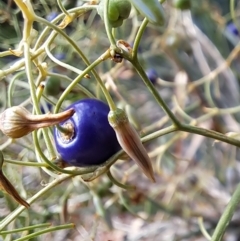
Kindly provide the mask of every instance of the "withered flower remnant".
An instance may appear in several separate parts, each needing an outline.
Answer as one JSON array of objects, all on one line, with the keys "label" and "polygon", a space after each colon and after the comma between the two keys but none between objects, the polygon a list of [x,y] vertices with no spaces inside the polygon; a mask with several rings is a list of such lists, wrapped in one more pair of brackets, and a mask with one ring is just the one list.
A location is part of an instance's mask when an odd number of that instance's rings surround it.
[{"label": "withered flower remnant", "polygon": [[74,113],[74,109],[70,109],[60,113],[54,114],[49,113],[40,115],[34,115],[30,113],[27,109],[21,106],[14,106],[7,109],[3,112],[0,115],[0,130],[7,136],[11,138],[19,138],[24,136],[37,129],[50,126],[55,125],[71,117]]},{"label": "withered flower remnant", "polygon": [[124,151],[135,161],[136,161],[139,166],[143,171],[146,176],[153,182],[155,182],[155,180],[150,158],[149,157],[146,150],[143,145],[137,132],[134,128],[129,121],[127,116],[125,112],[121,109],[117,108],[116,110],[111,110],[108,115],[108,119],[110,124],[115,131],[118,141]]}]

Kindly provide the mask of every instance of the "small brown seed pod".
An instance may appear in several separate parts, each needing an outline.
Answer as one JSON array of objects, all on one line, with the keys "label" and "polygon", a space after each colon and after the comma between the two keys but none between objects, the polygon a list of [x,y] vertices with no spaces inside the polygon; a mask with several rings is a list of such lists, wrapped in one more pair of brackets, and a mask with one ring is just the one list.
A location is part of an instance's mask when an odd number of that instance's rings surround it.
[{"label": "small brown seed pod", "polygon": [[15,106],[7,109],[2,113],[0,115],[0,130],[7,136],[11,138],[19,138],[24,136],[37,129],[50,126],[55,125],[71,117],[74,113],[74,109],[70,109],[60,113],[54,114],[49,113],[41,115],[34,115],[30,113],[27,109],[21,106]]},{"label": "small brown seed pod", "polygon": [[118,141],[122,148],[138,165],[142,170],[147,177],[153,182],[155,182],[154,174],[150,159],[148,155],[146,150],[143,145],[136,130],[134,128],[129,122],[128,118],[126,114],[123,110],[119,109],[114,110],[116,111],[110,111],[108,117],[109,123],[115,131]]}]

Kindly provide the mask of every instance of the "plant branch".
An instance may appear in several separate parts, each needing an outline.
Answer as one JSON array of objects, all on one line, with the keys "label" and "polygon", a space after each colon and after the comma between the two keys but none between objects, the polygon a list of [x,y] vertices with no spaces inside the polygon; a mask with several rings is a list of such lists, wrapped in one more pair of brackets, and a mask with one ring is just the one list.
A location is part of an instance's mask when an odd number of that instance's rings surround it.
[{"label": "plant branch", "polygon": [[235,210],[237,210],[236,209],[240,202],[240,184],[239,184],[236,189],[236,190],[233,195],[227,206],[222,215],[212,236],[211,241],[220,241],[227,227],[230,222]]}]

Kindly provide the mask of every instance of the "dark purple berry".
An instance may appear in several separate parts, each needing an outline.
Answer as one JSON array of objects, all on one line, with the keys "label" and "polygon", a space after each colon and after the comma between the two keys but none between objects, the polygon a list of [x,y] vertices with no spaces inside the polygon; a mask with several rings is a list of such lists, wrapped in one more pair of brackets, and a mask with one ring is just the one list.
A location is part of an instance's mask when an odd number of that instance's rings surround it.
[{"label": "dark purple berry", "polygon": [[49,22],[50,20],[50,22],[58,16],[58,13],[56,12],[52,12],[50,13],[46,16],[46,18]]},{"label": "dark purple berry", "polygon": [[151,68],[149,70],[148,68],[146,72],[147,76],[152,83],[152,84],[156,84],[158,76],[158,75],[155,69]]},{"label": "dark purple berry", "polygon": [[51,112],[53,107],[52,104],[51,104],[48,102],[47,101],[45,105],[41,105],[40,108],[42,114],[45,114]]},{"label": "dark purple berry", "polygon": [[237,36],[239,36],[239,32],[236,26],[233,22],[231,22],[227,25],[227,29],[233,34]]},{"label": "dark purple berry", "polygon": [[56,145],[57,150],[64,161],[70,165],[77,166],[85,166],[98,165],[103,163],[114,154],[121,149],[119,144],[117,140],[115,132],[108,122],[108,114],[110,110],[108,106],[103,102],[96,99],[83,99],[72,104],[66,109],[74,108],[75,114],[69,119],[61,124],[62,127],[73,127],[73,135],[69,138],[64,138],[64,134],[56,128],[54,130],[54,137]]},{"label": "dark purple berry", "polygon": [[55,55],[54,53],[54,57],[59,60],[61,61],[62,60],[66,59],[66,54],[64,53],[56,53]]}]

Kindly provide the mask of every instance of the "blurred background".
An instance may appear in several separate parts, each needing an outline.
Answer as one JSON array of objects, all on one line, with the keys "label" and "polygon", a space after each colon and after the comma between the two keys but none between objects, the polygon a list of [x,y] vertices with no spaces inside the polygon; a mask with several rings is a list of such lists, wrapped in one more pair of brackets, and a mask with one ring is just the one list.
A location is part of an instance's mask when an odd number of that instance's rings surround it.
[{"label": "blurred background", "polygon": [[[106,175],[102,176],[90,183],[84,183],[80,176],[64,182],[54,188],[46,195],[40,198],[10,224],[7,229],[11,229],[43,223],[50,223],[54,226],[74,222],[76,228],[49,233],[29,240],[75,240],[149,241],[156,240],[167,241],[174,240],[199,241],[206,240],[201,229],[204,227],[208,233],[212,234],[231,196],[240,180],[240,152],[236,147],[197,135],[180,132],[174,132],[149,141],[145,145],[154,166],[156,183],[150,183],[133,161],[118,160],[112,168],[114,176],[123,182],[136,186],[135,191],[125,191],[112,184]],[[172,1],[168,0],[163,3],[166,19],[165,26],[148,25],[140,42],[138,50],[138,57],[149,78],[164,100],[181,122],[195,125],[239,138],[240,120],[239,82],[240,78],[240,60],[237,50],[240,38],[240,1],[209,0],[193,1],[190,9],[182,11],[174,7]],[[109,60],[95,67],[118,106],[125,109],[134,125],[142,137],[171,125],[171,121],[160,108],[130,63],[126,61],[117,64]],[[103,22],[96,11],[90,11],[76,19],[63,30],[80,48],[91,63],[110,47]],[[41,109],[44,114],[52,110],[60,95],[78,73],[62,66],[46,54],[41,59],[46,63],[48,75],[44,81],[46,98],[41,99]],[[4,166],[5,174],[23,197],[31,197],[54,179],[40,168],[17,165],[6,162]],[[0,52],[17,48],[22,37],[23,21],[22,14],[13,1],[0,0]],[[25,70],[21,67],[15,71],[6,75],[0,80],[0,113],[10,106],[25,103],[30,106],[30,92]],[[7,160],[28,161],[37,162],[31,135],[12,141],[0,132],[0,148]],[[55,59],[81,70],[87,67],[65,39],[58,35],[51,45],[51,52]],[[123,25],[115,30],[116,39],[123,39],[133,46],[137,31],[143,19],[133,8],[130,15]],[[33,1],[32,5],[36,14],[52,22],[61,12],[56,1],[48,0]],[[240,241],[240,208],[235,213],[222,240],[231,241]],[[8,196],[0,192],[0,221],[16,209],[17,204]],[[99,86],[93,78],[83,78],[80,83],[98,98],[105,100]],[[0,70],[7,70],[23,57],[10,55],[0,57]],[[67,97],[62,106],[64,108],[74,101],[88,97],[77,86]],[[63,5],[68,10],[90,2],[72,0],[64,0]],[[33,44],[34,44],[46,26],[34,22]],[[26,232],[0,236],[0,240],[16,240]],[[37,68],[32,74],[37,81],[39,74]],[[45,144],[39,135],[41,147],[45,151]],[[59,78],[65,75],[69,78]]]}]

